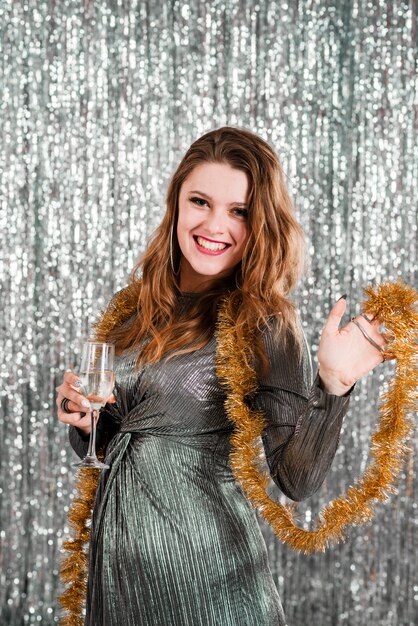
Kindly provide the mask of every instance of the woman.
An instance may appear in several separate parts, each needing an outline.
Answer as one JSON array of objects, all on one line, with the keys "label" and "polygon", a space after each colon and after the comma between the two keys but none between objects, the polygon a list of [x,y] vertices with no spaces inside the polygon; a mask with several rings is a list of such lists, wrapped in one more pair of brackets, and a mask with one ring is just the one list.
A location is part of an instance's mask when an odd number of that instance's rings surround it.
[{"label": "woman", "polygon": [[[224,409],[225,391],[217,378],[215,364],[217,310],[226,296],[234,313],[237,343],[245,347],[245,337],[253,336],[252,355],[260,386],[247,400],[251,407],[263,411],[268,422],[262,438],[270,476],[287,497],[301,501],[316,492],[324,481],[336,452],[341,427],[356,381],[382,361],[381,350],[386,338],[378,332],[379,321],[361,317],[338,329],[346,305],[344,297],[333,306],[322,332],[318,354],[319,368],[314,378],[308,350],[291,294],[305,267],[304,233],[296,220],[277,155],[267,143],[248,130],[228,126],[207,133],[192,144],[172,177],[167,193],[167,211],[145,253],[132,272],[128,290],[137,305],[132,315],[112,325],[106,338],[117,345],[115,393],[104,406],[98,425],[98,447],[105,449],[109,470],[102,472],[94,506],[90,546],[86,625],[142,625],[273,626],[286,624],[282,605],[269,568],[266,547],[254,512],[233,474],[229,460],[233,427]],[[90,420],[77,386],[77,376],[68,370],[60,387],[57,402],[59,420],[69,425],[70,444],[81,458],[86,454]],[[114,321],[118,314],[120,292],[111,300],[107,315]],[[359,321],[368,326],[366,335]]]}]

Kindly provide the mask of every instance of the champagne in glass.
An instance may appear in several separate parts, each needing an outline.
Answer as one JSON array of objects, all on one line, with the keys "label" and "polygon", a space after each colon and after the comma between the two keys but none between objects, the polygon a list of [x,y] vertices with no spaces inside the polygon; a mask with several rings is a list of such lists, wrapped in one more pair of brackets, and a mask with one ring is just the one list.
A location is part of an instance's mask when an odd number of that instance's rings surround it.
[{"label": "champagne in glass", "polygon": [[83,343],[82,350],[82,355],[79,376],[81,384],[79,388],[81,394],[85,396],[90,402],[91,409],[91,429],[88,450],[84,459],[77,463],[73,464],[74,467],[92,467],[102,469],[110,467],[99,461],[96,455],[96,427],[99,416],[99,409],[106,404],[107,398],[111,395],[115,381],[115,377],[113,369],[115,347],[113,343],[96,342],[92,340],[88,340]]}]

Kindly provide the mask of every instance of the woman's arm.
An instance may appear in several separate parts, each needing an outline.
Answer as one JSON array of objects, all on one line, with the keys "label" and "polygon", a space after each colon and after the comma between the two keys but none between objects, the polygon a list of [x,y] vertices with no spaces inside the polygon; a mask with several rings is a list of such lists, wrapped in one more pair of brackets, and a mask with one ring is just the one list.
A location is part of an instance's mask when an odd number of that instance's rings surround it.
[{"label": "woman's arm", "polygon": [[259,379],[259,389],[248,400],[254,409],[263,410],[267,424],[262,438],[268,465],[273,480],[286,496],[296,501],[304,500],[314,494],[321,486],[330,468],[337,449],[343,419],[348,410],[350,398],[355,383],[343,397],[324,392],[318,369],[313,379],[312,366],[308,345],[305,338],[302,360],[299,364],[293,337],[290,337],[286,351],[279,345],[272,332],[268,330],[263,337],[270,365],[270,371]]}]

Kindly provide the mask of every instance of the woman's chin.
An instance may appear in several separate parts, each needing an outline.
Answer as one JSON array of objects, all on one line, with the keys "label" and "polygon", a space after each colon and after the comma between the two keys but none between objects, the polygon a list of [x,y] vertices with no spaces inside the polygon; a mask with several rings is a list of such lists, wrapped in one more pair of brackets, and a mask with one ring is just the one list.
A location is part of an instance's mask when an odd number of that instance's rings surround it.
[{"label": "woman's chin", "polygon": [[182,291],[203,291],[211,288],[219,281],[227,278],[231,273],[231,269],[229,268],[217,271],[203,273],[203,271],[185,272],[181,271],[180,285]]}]

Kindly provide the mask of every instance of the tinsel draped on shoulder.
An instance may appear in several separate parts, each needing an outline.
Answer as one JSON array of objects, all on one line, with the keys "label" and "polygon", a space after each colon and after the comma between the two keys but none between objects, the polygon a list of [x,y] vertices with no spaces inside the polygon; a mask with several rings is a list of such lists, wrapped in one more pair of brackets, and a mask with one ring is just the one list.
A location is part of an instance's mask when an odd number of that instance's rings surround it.
[{"label": "tinsel draped on shoulder", "polygon": [[112,298],[107,308],[100,311],[98,318],[91,325],[96,340],[105,342],[108,341],[109,333],[115,328],[121,325],[133,315],[137,309],[137,305],[142,281],[138,280],[126,287],[118,291]]}]

